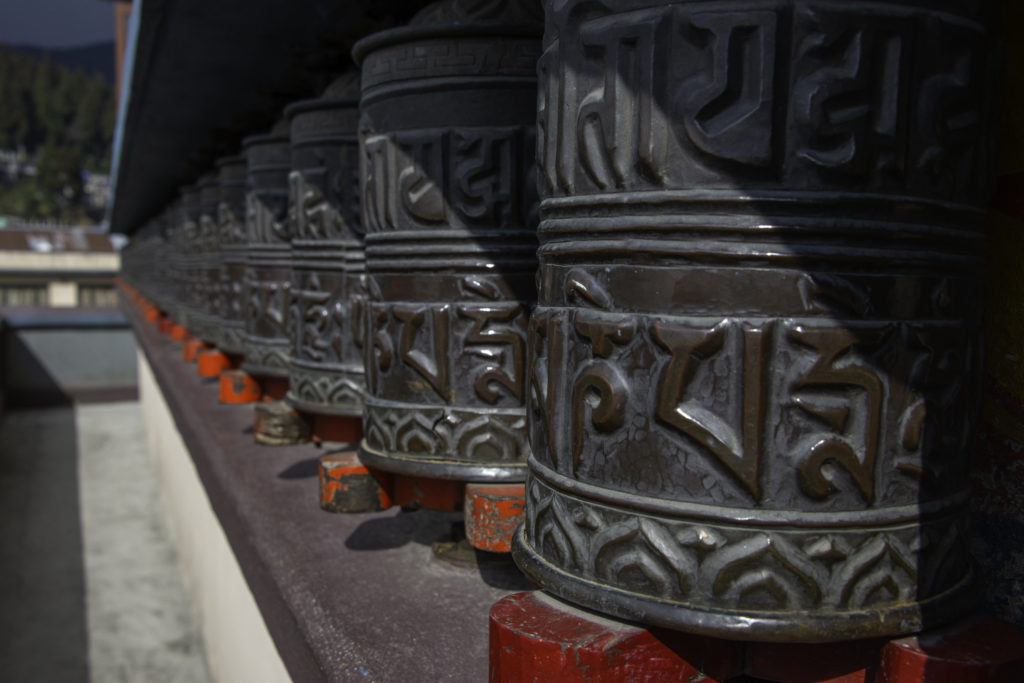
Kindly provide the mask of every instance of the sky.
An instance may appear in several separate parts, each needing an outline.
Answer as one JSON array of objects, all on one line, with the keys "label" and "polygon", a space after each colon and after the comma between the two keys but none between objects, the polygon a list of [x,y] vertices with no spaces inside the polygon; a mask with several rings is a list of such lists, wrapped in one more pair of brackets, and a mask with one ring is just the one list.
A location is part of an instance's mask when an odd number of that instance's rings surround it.
[{"label": "sky", "polygon": [[114,39],[113,3],[103,0],[0,0],[0,43],[33,45],[52,48],[75,47]]}]

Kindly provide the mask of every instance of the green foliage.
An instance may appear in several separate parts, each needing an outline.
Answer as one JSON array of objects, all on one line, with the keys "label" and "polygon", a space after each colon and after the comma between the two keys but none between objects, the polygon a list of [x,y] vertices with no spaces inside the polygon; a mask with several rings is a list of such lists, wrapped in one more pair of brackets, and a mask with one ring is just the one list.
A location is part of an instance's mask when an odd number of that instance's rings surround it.
[{"label": "green foliage", "polygon": [[22,179],[13,185],[0,184],[0,213],[55,220],[78,221],[98,218],[95,211],[83,206],[82,172],[107,173],[115,114],[114,90],[99,74],[90,75],[79,69],[71,69],[0,45],[0,149],[25,149],[30,159],[34,159],[38,167],[38,176]]}]

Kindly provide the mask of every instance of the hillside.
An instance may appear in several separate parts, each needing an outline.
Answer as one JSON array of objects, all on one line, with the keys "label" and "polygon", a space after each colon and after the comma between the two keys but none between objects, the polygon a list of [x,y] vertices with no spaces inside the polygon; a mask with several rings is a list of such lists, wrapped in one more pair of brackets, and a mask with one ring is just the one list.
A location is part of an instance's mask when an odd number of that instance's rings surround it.
[{"label": "hillside", "polygon": [[0,151],[7,161],[0,168],[0,214],[42,219],[77,222],[99,219],[102,210],[95,192],[87,193],[92,187],[90,174],[105,174],[109,166],[110,148],[115,116],[115,101],[112,83],[99,71],[86,72],[85,62],[79,61],[73,68],[57,62],[55,58],[70,59],[76,55],[87,61],[92,50],[31,51],[0,45]]}]

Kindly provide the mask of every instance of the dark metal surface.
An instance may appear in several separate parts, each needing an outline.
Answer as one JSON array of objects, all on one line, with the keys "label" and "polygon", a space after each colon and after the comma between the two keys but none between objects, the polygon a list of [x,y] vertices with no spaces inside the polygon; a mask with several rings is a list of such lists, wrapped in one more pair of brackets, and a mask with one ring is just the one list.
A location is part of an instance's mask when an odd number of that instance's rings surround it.
[{"label": "dark metal surface", "polygon": [[367,307],[365,356],[367,389],[361,459],[380,469],[431,477],[473,480],[522,480],[528,448],[525,426],[525,327],[535,295],[535,177],[533,171],[536,63],[539,54],[540,12],[536,2],[442,3],[427,8],[406,27],[376,34],[357,43],[354,53],[362,68],[360,147],[362,158],[362,217],[366,232]]},{"label": "dark metal surface", "polygon": [[292,231],[288,216],[288,174],[290,170],[290,153],[287,123],[282,121],[268,134],[246,138],[243,145],[247,162],[248,179],[246,220],[247,242],[245,277],[243,288],[245,325],[243,369],[255,376],[288,377],[289,340],[288,319],[291,297],[290,242]]},{"label": "dark metal surface", "polygon": [[352,73],[335,80],[319,98],[295,103],[285,110],[290,123],[291,161],[289,208],[294,233],[291,241],[293,304],[288,403],[307,413],[359,416],[362,412],[364,386],[361,326],[356,323],[356,315],[362,312],[364,267],[363,232],[359,215],[359,162],[357,137],[359,94],[358,76]]},{"label": "dark metal surface", "polygon": [[219,349],[230,354],[244,354],[245,319],[243,305],[243,292],[247,238],[245,225],[247,181],[247,166],[244,156],[232,156],[220,159],[217,164],[220,191],[217,216],[218,250],[221,265],[219,304],[216,315],[218,330],[216,343]]},{"label": "dark metal surface", "polygon": [[190,245],[195,255],[195,277],[194,304],[190,328],[195,336],[212,345],[216,345],[220,340],[219,312],[222,298],[221,269],[219,249],[218,208],[220,197],[220,189],[216,172],[209,172],[198,181],[199,209],[197,233]]},{"label": "dark metal surface", "polygon": [[172,208],[178,208],[181,203],[175,202],[155,218],[148,221],[139,229],[131,243],[122,253],[121,276],[135,284],[143,294],[162,310],[170,312],[173,308],[177,313],[176,282],[172,281],[172,247],[168,240],[172,234],[171,223],[177,216],[172,217]]},{"label": "dark metal surface", "polygon": [[[177,323],[187,327],[188,287],[187,249],[189,248],[184,228],[187,221],[185,194],[183,189],[180,196],[167,209],[167,220],[165,226],[165,239],[167,254],[167,275],[172,301],[170,309],[167,311]],[[149,281],[144,269],[137,280],[141,288]],[[128,248],[135,247],[134,241]]]},{"label": "dark metal surface", "polygon": [[179,274],[180,323],[186,326],[192,335],[200,337],[208,333],[201,328],[202,317],[199,311],[202,301],[202,287],[199,256],[200,249],[199,230],[201,210],[200,189],[197,185],[189,185],[181,189],[181,210],[179,215],[180,223],[174,231],[173,241],[180,265],[177,270]]},{"label": "dark metal surface", "polygon": [[560,596],[617,616],[731,639],[825,641],[910,632],[955,618],[970,604],[966,539],[967,457],[979,405],[980,298],[984,213],[992,173],[993,61],[983,2],[581,2],[548,2],[538,115],[538,150],[542,189],[538,307],[530,323],[530,471],[527,518],[513,552],[530,577]]},{"label": "dark metal surface", "polygon": [[[180,199],[169,203],[161,213],[147,224],[137,237],[145,237],[149,244],[150,253],[144,264],[133,264],[144,268],[135,279],[145,286],[151,287],[154,295],[151,299],[169,315],[179,318],[181,302],[177,290],[179,274],[175,270],[176,261],[175,250],[172,238],[181,221],[181,204]],[[122,250],[122,270],[132,265],[132,257],[125,258],[125,252],[138,242],[136,237],[128,248]]]}]

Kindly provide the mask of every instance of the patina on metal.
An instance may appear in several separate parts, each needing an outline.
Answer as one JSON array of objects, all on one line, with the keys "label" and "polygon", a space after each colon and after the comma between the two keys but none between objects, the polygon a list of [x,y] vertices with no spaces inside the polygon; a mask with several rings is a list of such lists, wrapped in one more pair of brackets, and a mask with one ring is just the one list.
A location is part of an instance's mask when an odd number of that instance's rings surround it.
[{"label": "patina on metal", "polygon": [[217,163],[220,193],[217,214],[218,251],[220,258],[220,283],[219,306],[217,312],[217,347],[225,353],[236,355],[244,354],[245,319],[243,304],[243,288],[245,277],[247,242],[245,222],[246,210],[247,172],[246,159],[242,156],[231,156],[220,159]]},{"label": "patina on metal", "polygon": [[538,153],[541,177],[539,303],[530,325],[530,460],[526,520],[515,541],[515,560],[533,580],[568,600],[629,619],[727,638],[781,641],[824,641],[907,633],[959,617],[971,603],[967,538],[968,452],[977,418],[983,225],[992,172],[993,62],[985,8],[980,2],[609,2],[548,2],[538,110]]},{"label": "patina on metal", "polygon": [[536,198],[533,162],[536,80],[541,14],[538,2],[444,2],[427,7],[406,27],[375,34],[357,43],[353,52],[362,69],[360,148],[362,159],[362,217],[366,232],[367,297],[365,356],[367,391],[360,458],[370,466],[409,475],[472,481],[523,481],[528,450],[525,420],[525,330],[535,296]]},{"label": "patina on metal", "polygon": [[170,313],[175,322],[188,328],[188,309],[190,293],[189,239],[186,233],[187,214],[186,199],[186,188],[179,190],[179,196],[172,202],[167,229],[169,277],[173,303]]},{"label": "patina on metal", "polygon": [[209,172],[200,178],[197,184],[199,205],[197,229],[192,246],[194,256],[195,278],[194,302],[191,327],[194,335],[204,342],[216,346],[220,340],[219,312],[221,304],[221,269],[217,220],[220,191],[217,172]]},{"label": "patina on metal", "polygon": [[361,325],[356,325],[356,314],[361,314],[362,282],[364,275],[363,232],[359,216],[359,161],[357,131],[359,116],[359,76],[350,73],[335,80],[319,98],[298,102],[284,110],[290,124],[291,160],[289,211],[293,230],[291,259],[292,267],[292,330],[288,403],[303,412],[328,415],[361,416],[364,392]]},{"label": "patina on metal", "polygon": [[290,250],[291,228],[288,218],[288,176],[290,169],[290,153],[287,122],[281,120],[268,134],[248,137],[243,142],[248,174],[246,224],[247,244],[245,275],[243,289],[245,325],[243,369],[255,376],[288,378],[289,343],[288,318],[291,296]]},{"label": "patina on metal", "polygon": [[180,216],[180,202],[174,201],[167,205],[154,222],[154,233],[152,239],[152,250],[151,259],[145,265],[145,270],[140,273],[143,279],[151,280],[158,307],[174,320],[178,320],[178,303],[174,287],[175,275],[173,268],[174,259],[173,234]]},{"label": "patina on metal", "polygon": [[181,189],[181,208],[179,216],[180,222],[175,232],[174,243],[178,261],[178,298],[180,302],[180,323],[186,326],[192,335],[198,336],[201,325],[201,316],[198,312],[202,299],[199,263],[199,230],[201,210],[200,190],[198,185],[188,185]]}]

